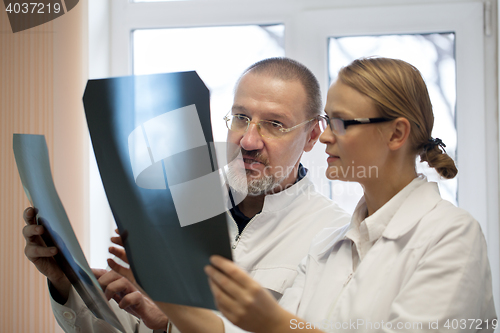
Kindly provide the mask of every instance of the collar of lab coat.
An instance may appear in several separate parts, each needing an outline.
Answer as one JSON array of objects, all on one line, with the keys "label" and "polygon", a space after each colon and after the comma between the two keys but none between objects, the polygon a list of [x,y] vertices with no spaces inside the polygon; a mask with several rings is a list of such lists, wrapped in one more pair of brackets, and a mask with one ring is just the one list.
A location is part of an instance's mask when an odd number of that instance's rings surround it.
[{"label": "collar of lab coat", "polygon": [[403,236],[408,232],[430,211],[442,200],[439,191],[437,183],[425,181],[412,192],[393,217],[389,223],[382,236],[388,239],[397,239]]},{"label": "collar of lab coat", "polygon": [[308,192],[314,189],[314,185],[309,178],[309,172],[302,179],[286,189],[274,194],[270,194],[265,196],[264,201],[262,212],[267,212],[278,211],[283,209],[289,206],[293,201],[297,199],[299,193]]},{"label": "collar of lab coat", "polygon": [[[428,182],[424,176],[421,183],[412,191],[391,219],[381,237],[394,240],[403,236],[408,232],[431,210],[435,207],[442,198],[439,193],[438,185],[434,182]],[[316,244],[320,245],[320,250],[316,255],[322,256],[330,252],[337,243],[344,241],[352,242],[346,237],[346,233],[350,230],[351,225],[348,224],[338,229],[325,230],[325,233],[317,235]],[[358,205],[364,203],[364,197],[362,197]]]}]

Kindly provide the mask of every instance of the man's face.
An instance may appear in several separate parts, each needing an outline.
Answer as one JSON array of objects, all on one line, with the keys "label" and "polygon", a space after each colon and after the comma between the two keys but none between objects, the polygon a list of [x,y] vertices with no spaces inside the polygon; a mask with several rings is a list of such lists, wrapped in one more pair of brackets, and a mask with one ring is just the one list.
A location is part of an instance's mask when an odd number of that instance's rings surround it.
[{"label": "man's face", "polygon": [[263,119],[280,123],[286,128],[290,128],[307,120],[306,108],[307,98],[305,90],[299,81],[286,81],[263,74],[256,74],[249,72],[241,79],[235,93],[231,114],[236,115],[244,115],[251,119],[251,123],[246,132],[242,133],[228,131],[228,142],[237,145],[241,150],[245,168],[245,174],[237,174],[237,170],[229,170],[228,176],[230,184],[237,190],[248,184],[248,194],[255,195],[279,191],[294,182],[297,176],[297,170],[303,151],[309,151],[313,146],[319,134],[318,124],[303,125],[279,138],[272,138],[262,137],[259,133],[257,123]]}]

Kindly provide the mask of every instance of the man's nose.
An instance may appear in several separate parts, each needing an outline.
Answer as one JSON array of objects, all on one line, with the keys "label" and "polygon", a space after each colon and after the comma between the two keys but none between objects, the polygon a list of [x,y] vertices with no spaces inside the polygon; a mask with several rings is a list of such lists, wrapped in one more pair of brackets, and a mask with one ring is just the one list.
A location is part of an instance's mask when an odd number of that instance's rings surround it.
[{"label": "man's nose", "polygon": [[240,142],[240,146],[244,149],[250,151],[255,150],[259,150],[263,149],[264,145],[264,143],[262,139],[262,137],[259,133],[258,125],[253,123],[250,123],[248,128],[246,132],[244,133],[242,138]]}]

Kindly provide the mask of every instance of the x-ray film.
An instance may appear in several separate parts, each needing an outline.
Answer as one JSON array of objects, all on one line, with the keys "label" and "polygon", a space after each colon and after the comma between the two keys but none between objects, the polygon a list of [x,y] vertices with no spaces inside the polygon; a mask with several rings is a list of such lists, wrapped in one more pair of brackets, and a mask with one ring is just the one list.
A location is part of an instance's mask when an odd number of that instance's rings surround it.
[{"label": "x-ray film", "polygon": [[231,259],[231,255],[226,216],[226,201],[213,141],[210,120],[209,91],[195,72],[174,73],[123,77],[89,81],[84,95],[84,106],[93,147],[108,200],[123,240],[131,268],[138,283],[155,301],[210,308],[215,308],[203,267],[208,264],[210,255],[218,254]]},{"label": "x-ray film", "polygon": [[90,310],[96,317],[104,320],[123,332],[125,331],[122,325],[110,306],[87,262],[72,228],[64,208],[56,191],[51,173],[47,146],[44,135],[13,134],[13,146],[16,163],[25,192],[30,202],[37,210],[36,220],[38,224],[43,225],[46,231],[43,236],[44,242],[49,246],[56,246],[59,252],[54,258]]}]

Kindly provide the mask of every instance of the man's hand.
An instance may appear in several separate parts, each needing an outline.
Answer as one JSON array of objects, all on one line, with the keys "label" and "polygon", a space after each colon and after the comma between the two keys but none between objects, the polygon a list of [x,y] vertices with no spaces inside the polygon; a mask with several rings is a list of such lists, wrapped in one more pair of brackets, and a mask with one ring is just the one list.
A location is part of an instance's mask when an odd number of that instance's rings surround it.
[{"label": "man's hand", "polygon": [[[142,290],[137,284],[131,270],[120,265],[111,259],[108,259],[108,264],[114,270],[108,272],[104,270],[93,270],[108,300],[112,298],[118,303],[119,307],[141,319],[148,328],[153,329],[166,329],[168,318]],[[128,263],[125,251],[120,248],[111,247],[108,251],[124,261]],[[121,246],[121,239],[118,237],[113,237],[112,242]]]},{"label": "man's hand", "polygon": [[22,233],[26,241],[25,252],[26,257],[30,260],[43,275],[47,277],[50,282],[60,295],[58,295],[61,300],[67,300],[71,286],[70,282],[55,261],[53,257],[57,252],[57,247],[47,247],[41,237],[44,232],[44,227],[40,225],[36,225],[35,217],[36,213],[34,208],[29,207],[24,211],[23,216],[24,220],[27,224],[23,229]]},{"label": "man's hand", "polygon": [[[139,315],[146,324],[146,320],[152,320],[161,316],[156,312],[159,311],[165,320],[165,328],[168,317],[172,321],[181,332],[199,333],[214,332],[224,332],[224,327],[221,319],[210,310],[188,306],[161,302],[154,303],[154,302],[137,284],[131,270],[122,266],[108,258],[108,264],[112,269],[132,282],[141,293],[138,294],[132,293],[123,298],[120,303],[120,307],[131,306],[128,304],[135,304],[136,308],[135,311],[141,310],[143,315],[148,315],[146,318]],[[108,251],[128,264],[126,253],[122,248],[110,247]],[[111,241],[115,244],[123,246],[121,237],[112,237]],[[130,295],[128,300],[125,299]]]}]

